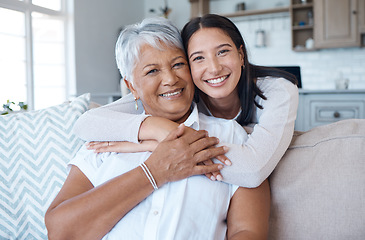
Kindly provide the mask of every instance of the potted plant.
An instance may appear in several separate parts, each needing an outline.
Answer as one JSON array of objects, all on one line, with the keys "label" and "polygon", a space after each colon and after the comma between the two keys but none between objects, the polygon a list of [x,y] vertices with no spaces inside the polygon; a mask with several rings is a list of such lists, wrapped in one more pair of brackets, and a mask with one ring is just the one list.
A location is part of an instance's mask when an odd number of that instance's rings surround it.
[{"label": "potted plant", "polygon": [[[3,112],[2,110],[1,115],[5,115],[13,112],[22,111],[26,111],[28,109],[28,105],[23,102],[19,102],[18,104],[15,104],[15,102],[8,100],[7,101],[4,105],[3,103]],[[19,110],[14,111],[15,108],[13,107],[17,107],[18,105]]]}]

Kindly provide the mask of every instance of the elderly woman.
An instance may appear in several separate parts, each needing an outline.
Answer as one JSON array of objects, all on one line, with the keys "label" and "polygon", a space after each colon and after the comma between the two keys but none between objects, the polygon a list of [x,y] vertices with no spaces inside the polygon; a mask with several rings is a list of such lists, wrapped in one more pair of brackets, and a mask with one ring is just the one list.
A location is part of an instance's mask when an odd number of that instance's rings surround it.
[{"label": "elderly woman", "polygon": [[122,71],[126,77],[128,86],[136,99],[141,99],[145,113],[157,117],[166,118],[182,125],[157,146],[154,152],[122,153],[106,153],[96,154],[83,147],[70,163],[70,172],[61,190],[47,211],[45,219],[50,239],[214,239],[241,239],[249,235],[253,239],[265,239],[267,234],[270,198],[267,180],[257,189],[247,189],[221,182],[213,182],[199,174],[220,170],[222,164],[214,164],[206,166],[197,163],[226,153],[225,147],[214,147],[217,143],[217,138],[207,137],[207,131],[187,131],[184,125],[197,129],[204,129],[226,142],[241,144],[246,141],[247,135],[241,127],[234,121],[213,118],[198,114],[196,105],[191,105],[194,92],[194,88],[178,30],[166,20],[158,19],[148,19],[137,25],[128,27],[121,34],[117,43],[117,61],[128,62],[132,65],[123,65]]}]

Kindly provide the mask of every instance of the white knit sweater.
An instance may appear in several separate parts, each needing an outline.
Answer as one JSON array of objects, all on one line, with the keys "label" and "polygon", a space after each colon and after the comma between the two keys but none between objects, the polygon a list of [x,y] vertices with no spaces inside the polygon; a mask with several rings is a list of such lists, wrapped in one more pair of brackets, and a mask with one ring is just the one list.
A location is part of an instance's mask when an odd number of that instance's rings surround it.
[{"label": "white knit sweater", "polygon": [[[223,181],[245,187],[257,187],[269,176],[276,166],[290,144],[292,137],[297,113],[298,101],[298,88],[293,84],[285,79],[281,78],[266,77],[258,80],[257,85],[266,97],[266,101],[257,96],[256,100],[264,109],[256,108],[254,123],[249,126],[253,128],[246,128],[250,134],[246,143],[242,145],[238,145],[223,143],[220,144],[228,146],[230,150],[226,155],[232,162],[232,167],[224,168],[221,172],[224,180]],[[83,114],[75,124],[74,131],[78,136],[87,141],[123,141],[138,142],[137,136],[141,122],[147,117],[143,113],[143,108],[140,103],[138,112],[135,109],[135,103],[132,95],[130,94],[110,104],[94,109],[90,110]],[[201,113],[209,114],[204,104],[198,104],[199,110]]]}]

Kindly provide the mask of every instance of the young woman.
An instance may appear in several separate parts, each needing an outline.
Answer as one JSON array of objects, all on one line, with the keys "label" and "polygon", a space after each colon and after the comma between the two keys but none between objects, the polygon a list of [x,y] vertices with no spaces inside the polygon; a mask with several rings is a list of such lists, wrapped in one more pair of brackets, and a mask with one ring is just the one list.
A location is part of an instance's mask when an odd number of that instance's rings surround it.
[{"label": "young woman", "polygon": [[[241,145],[228,145],[230,150],[226,155],[232,162],[232,167],[222,169],[223,181],[246,187],[257,187],[269,176],[285,152],[291,141],[295,123],[298,101],[298,91],[295,76],[276,69],[254,65],[249,62],[244,41],[239,31],[232,21],[222,16],[209,14],[202,17],[195,18],[186,24],[182,31],[182,36],[187,57],[189,62],[193,80],[197,88],[195,99],[198,105],[199,111],[205,114],[227,119],[236,119],[250,134],[245,144]],[[83,139],[89,141],[109,141],[91,143],[89,147],[99,152],[112,151],[123,151],[123,144],[117,141],[127,141],[136,143],[143,140],[155,140],[159,142],[165,138],[171,130],[178,127],[165,119],[150,117],[143,115],[135,115],[142,112],[141,108],[137,111],[133,109],[134,102],[130,95],[109,105],[88,112],[79,119],[75,127],[75,132]],[[126,122],[132,122],[133,127],[125,128]],[[135,132],[139,132],[137,139],[136,136]]]}]

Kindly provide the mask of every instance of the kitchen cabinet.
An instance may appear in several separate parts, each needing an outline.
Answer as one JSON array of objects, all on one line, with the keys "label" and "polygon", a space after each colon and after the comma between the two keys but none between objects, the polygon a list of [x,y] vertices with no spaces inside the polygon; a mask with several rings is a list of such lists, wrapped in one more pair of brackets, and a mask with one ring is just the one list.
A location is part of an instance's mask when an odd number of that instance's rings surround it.
[{"label": "kitchen cabinet", "polygon": [[365,0],[358,0],[358,8],[359,24],[359,32],[363,34],[365,34]]},{"label": "kitchen cabinet", "polygon": [[295,0],[291,0],[290,11],[291,20],[292,42],[292,49],[295,51],[310,51],[314,50],[313,44],[307,44],[307,41],[312,41],[313,43],[314,28],[313,5],[313,0],[305,1]]},{"label": "kitchen cabinet", "polygon": [[346,119],[365,119],[365,90],[301,90],[299,92],[299,102],[297,119],[295,125],[295,130],[302,131],[306,131],[314,127]]},{"label": "kitchen cabinet", "polygon": [[314,41],[316,49],[317,48],[351,47],[360,46],[360,39],[358,27],[358,12],[357,10],[358,0],[314,0],[314,20],[315,24],[314,33]]}]

